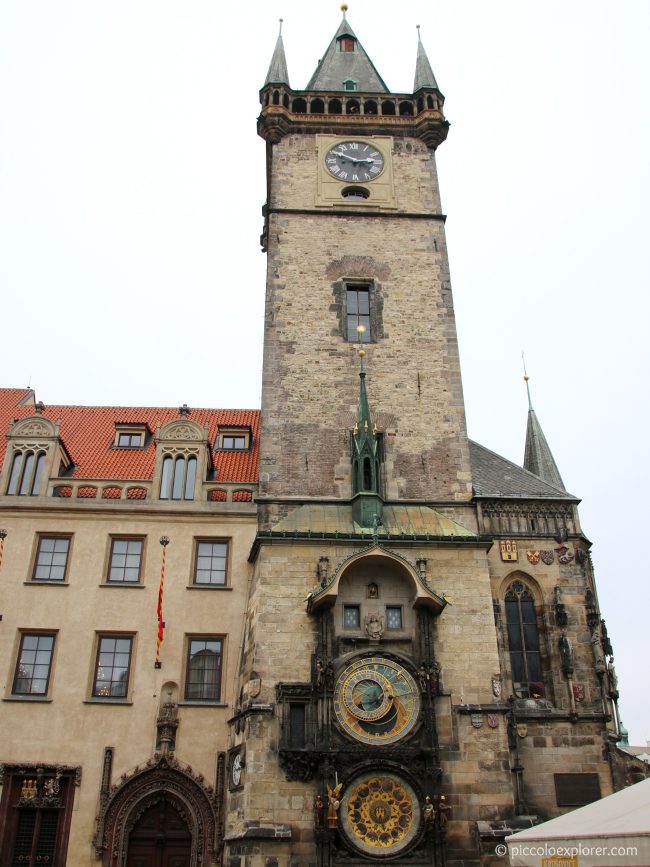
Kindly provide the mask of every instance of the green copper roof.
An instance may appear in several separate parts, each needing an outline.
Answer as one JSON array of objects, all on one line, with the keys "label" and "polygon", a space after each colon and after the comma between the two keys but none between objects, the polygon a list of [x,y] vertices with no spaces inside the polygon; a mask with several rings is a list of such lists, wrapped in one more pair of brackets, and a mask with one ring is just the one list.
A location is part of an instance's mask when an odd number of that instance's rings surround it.
[{"label": "green copper roof", "polygon": [[437,88],[438,86],[429,61],[420,36],[420,32],[418,27],[418,46],[413,91],[414,93],[422,87]]},{"label": "green copper roof", "polygon": [[265,85],[270,83],[275,84],[285,84],[289,85],[289,77],[282,37],[281,28],[266,78]]},{"label": "green copper roof", "polygon": [[[457,538],[473,538],[476,534],[430,507],[418,505],[394,505],[384,504],[382,517],[383,525],[378,528],[378,538],[409,535]],[[300,533],[352,535],[364,535],[372,538],[374,531],[372,527],[363,527],[353,521],[352,510],[349,504],[326,504],[314,503],[298,507],[281,521],[272,527],[271,533]]]},{"label": "green copper roof", "polygon": [[[388,89],[348,23],[344,15],[343,19],[323,58],[319,62],[315,71],[307,85],[306,90],[345,91],[344,82],[351,81],[355,83],[357,91],[368,92],[389,93]],[[347,36],[354,40],[354,51],[341,51],[340,39]]]}]

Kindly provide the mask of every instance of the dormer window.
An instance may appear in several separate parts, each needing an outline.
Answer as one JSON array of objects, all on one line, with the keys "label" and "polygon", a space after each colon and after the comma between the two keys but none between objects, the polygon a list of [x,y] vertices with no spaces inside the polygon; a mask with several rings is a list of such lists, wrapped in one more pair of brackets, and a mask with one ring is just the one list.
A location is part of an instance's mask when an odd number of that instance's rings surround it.
[{"label": "dormer window", "polygon": [[355,52],[355,39],[349,36],[344,36],[339,39],[339,52]]},{"label": "dormer window", "polygon": [[215,447],[218,450],[249,450],[251,442],[251,433],[250,428],[236,428],[220,428]]},{"label": "dormer window", "polygon": [[343,89],[346,91],[357,91],[357,84],[354,80],[350,79],[343,80]]},{"label": "dormer window", "polygon": [[147,430],[146,425],[116,425],[116,434],[114,443],[114,447],[122,449],[135,449],[144,447]]},{"label": "dormer window", "polygon": [[7,495],[36,496],[40,493],[46,457],[46,453],[42,451],[25,450],[27,451],[15,451],[7,491]]}]

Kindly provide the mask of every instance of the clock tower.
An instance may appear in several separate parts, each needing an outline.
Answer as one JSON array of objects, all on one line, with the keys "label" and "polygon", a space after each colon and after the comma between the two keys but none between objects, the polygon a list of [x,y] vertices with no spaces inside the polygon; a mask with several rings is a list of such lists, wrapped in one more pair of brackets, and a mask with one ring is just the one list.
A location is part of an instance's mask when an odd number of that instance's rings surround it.
[{"label": "clock tower", "polygon": [[[387,859],[412,867],[477,860],[476,834],[493,842],[506,835],[502,818],[527,813],[518,740],[524,732],[502,690],[502,670],[532,729],[538,713],[556,719],[545,696],[556,690],[558,706],[573,700],[553,673],[563,669],[547,628],[555,592],[498,556],[517,549],[511,539],[494,546],[494,536],[510,528],[521,534],[579,533],[575,497],[468,441],[445,234],[435,157],[448,132],[443,98],[419,36],[413,93],[391,93],[343,13],[343,20],[304,91],[290,87],[281,34],[262,90],[258,132],[267,144],[267,187],[262,244],[268,261],[267,272],[257,537],[250,555],[251,580],[240,662],[239,698],[231,723],[230,778],[225,833],[228,867],[365,864]],[[600,762],[602,735],[591,732],[594,742],[581,761]],[[546,769],[544,788],[540,803],[549,796],[552,777]],[[530,759],[534,768],[550,768],[541,754]],[[529,497],[525,519],[519,503]]]}]

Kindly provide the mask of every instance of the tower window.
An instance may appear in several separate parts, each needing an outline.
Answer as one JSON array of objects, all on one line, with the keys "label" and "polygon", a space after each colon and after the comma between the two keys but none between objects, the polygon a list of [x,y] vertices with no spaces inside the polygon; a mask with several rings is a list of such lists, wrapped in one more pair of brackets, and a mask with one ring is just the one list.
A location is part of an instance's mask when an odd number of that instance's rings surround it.
[{"label": "tower window", "polygon": [[538,630],[533,594],[521,581],[514,581],[505,594],[506,625],[514,693],[519,697],[523,698],[544,696],[544,691]]},{"label": "tower window", "polygon": [[360,607],[357,605],[344,605],[343,610],[343,623],[345,628],[357,629],[360,628]]},{"label": "tower window", "polygon": [[400,606],[386,606],[386,624],[388,629],[400,630],[403,628],[402,607]]},{"label": "tower window", "polygon": [[339,39],[339,52],[355,52],[355,42],[354,38],[348,36],[344,36]]},{"label": "tower window", "polygon": [[346,91],[357,91],[357,84],[354,80],[350,79],[343,80],[343,89]]},{"label": "tower window", "polygon": [[370,287],[366,285],[347,286],[346,293],[347,334],[347,340],[351,342],[367,343],[371,341],[370,314]]}]

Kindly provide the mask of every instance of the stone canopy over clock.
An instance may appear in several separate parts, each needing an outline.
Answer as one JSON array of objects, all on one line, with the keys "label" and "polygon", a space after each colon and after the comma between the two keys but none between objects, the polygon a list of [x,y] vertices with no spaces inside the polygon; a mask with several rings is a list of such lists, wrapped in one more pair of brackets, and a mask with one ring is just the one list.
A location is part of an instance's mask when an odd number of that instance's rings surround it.
[{"label": "stone canopy over clock", "polygon": [[334,688],[334,709],[337,722],[343,732],[360,743],[371,745],[387,745],[394,744],[412,732],[419,720],[421,703],[419,686],[406,668],[394,660],[381,656],[368,656],[356,660],[348,665],[339,675]]},{"label": "stone canopy over clock", "polygon": [[344,209],[384,208],[395,210],[397,206],[393,180],[392,156],[393,140],[388,136],[373,136],[337,137],[329,135],[317,135],[317,184],[315,206],[340,207]]}]

